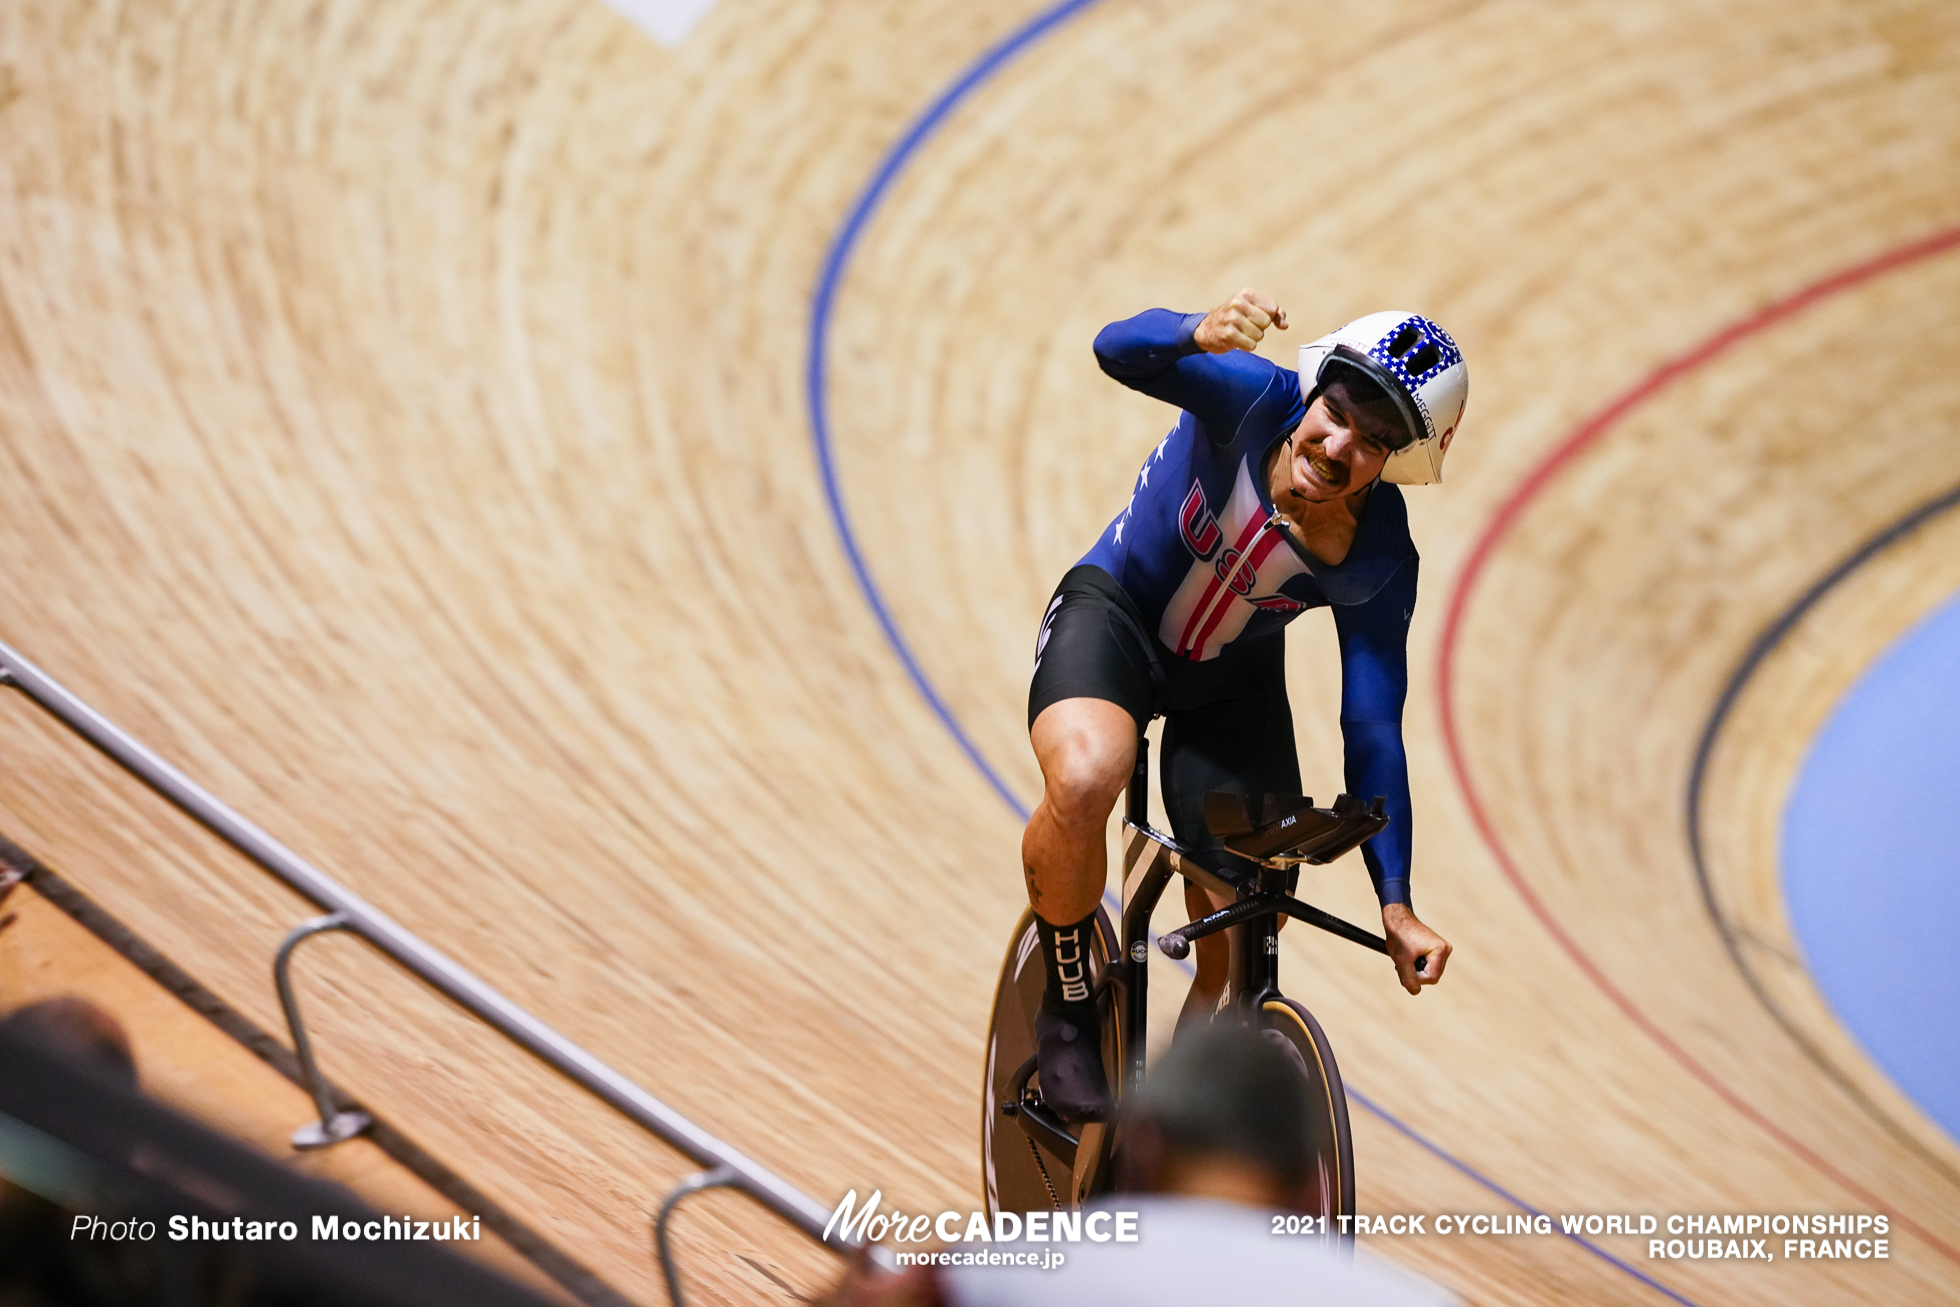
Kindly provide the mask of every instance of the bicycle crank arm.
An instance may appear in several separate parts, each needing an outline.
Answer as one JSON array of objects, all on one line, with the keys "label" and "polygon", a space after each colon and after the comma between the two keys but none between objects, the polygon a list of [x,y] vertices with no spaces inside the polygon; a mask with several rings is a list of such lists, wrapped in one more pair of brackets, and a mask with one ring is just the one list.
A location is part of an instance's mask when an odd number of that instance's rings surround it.
[{"label": "bicycle crank arm", "polygon": [[1031,1055],[1018,1071],[1010,1083],[1010,1096],[1000,1104],[1001,1113],[1016,1119],[1026,1134],[1070,1168],[1074,1166],[1079,1144],[1078,1138],[1068,1132],[1066,1125],[1037,1096],[1026,1089],[1027,1082],[1036,1068],[1038,1059]]}]

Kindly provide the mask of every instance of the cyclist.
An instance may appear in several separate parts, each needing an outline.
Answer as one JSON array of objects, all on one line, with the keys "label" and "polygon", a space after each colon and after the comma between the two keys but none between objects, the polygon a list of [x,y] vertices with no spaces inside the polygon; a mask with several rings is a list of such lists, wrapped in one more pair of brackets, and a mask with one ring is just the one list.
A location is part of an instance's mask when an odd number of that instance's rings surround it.
[{"label": "cyclist", "polygon": [[[1138,732],[1154,716],[1164,716],[1160,784],[1175,839],[1215,851],[1201,811],[1205,791],[1299,794],[1301,785],[1284,674],[1283,626],[1308,608],[1331,606],[1342,662],[1341,712],[1347,790],[1365,799],[1385,795],[1391,824],[1363,847],[1399,980],[1412,995],[1441,978],[1452,946],[1418,919],[1410,906],[1411,805],[1400,721],[1407,688],[1406,639],[1416,595],[1417,561],[1398,484],[1436,482],[1465,404],[1468,371],[1452,339],[1413,313],[1372,313],[1302,348],[1298,374],[1252,353],[1269,329],[1286,330],[1287,314],[1269,296],[1248,287],[1208,314],[1153,309],[1103,329],[1094,345],[1102,370],[1125,385],[1184,410],[1140,470],[1130,502],[1059,585],[1041,623],[1027,720],[1045,788],[1023,836],[1023,863],[1047,975],[1036,1031],[1043,1099],[1069,1119],[1101,1119],[1111,1106],[1085,949],[1106,877],[1105,823],[1133,768]],[[1196,975],[1179,1027],[1214,1011],[1228,977],[1227,936],[1198,940]],[[1190,881],[1185,896],[1193,917],[1222,905]]]}]

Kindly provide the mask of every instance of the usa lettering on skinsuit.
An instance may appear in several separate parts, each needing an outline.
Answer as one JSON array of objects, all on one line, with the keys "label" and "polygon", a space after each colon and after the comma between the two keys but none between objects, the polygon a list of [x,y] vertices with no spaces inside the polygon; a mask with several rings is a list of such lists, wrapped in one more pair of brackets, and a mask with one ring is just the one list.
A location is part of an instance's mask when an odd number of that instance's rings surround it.
[{"label": "usa lettering on skinsuit", "polygon": [[1199,560],[1207,559],[1218,546],[1222,538],[1222,533],[1204,498],[1202,485],[1194,479],[1189,493],[1180,510],[1179,521],[1182,538]]}]

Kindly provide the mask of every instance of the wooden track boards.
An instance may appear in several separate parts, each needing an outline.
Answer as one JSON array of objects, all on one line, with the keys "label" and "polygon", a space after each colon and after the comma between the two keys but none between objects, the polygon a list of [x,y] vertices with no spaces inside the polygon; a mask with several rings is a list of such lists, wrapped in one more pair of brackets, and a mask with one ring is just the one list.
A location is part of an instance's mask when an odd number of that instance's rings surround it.
[{"label": "wooden track boards", "polygon": [[[802,398],[811,291],[827,244],[874,165],[914,114],[1035,6],[840,6],[725,0],[672,52],[594,3],[101,6],[22,0],[0,22],[0,635],[266,827],[673,1104],[828,1202],[855,1185],[913,1211],[975,1202],[974,1087],[992,957],[1018,910],[1017,823],[918,698],[865,606],[827,518]],[[1818,278],[1960,222],[1960,21],[1939,5],[1734,4],[1717,14],[1609,5],[1180,5],[1104,0],[982,86],[907,168],[866,231],[836,306],[829,384],[843,491],[871,569],[926,671],[995,768],[1032,799],[1021,704],[1036,619],[1053,581],[1115,510],[1169,414],[1099,377],[1086,348],[1100,323],[1154,303],[1201,308],[1249,281],[1277,293],[1298,325],[1276,348],[1384,304],[1429,311],[1459,336],[1476,376],[1448,486],[1409,493],[1424,569],[1409,717],[1422,911],[1459,946],[1448,984],[1410,1004],[1375,960],[1288,934],[1290,987],[1320,1014],[1355,1086],[1515,1192],[1553,1211],[1856,1211],[1863,1205],[1686,1069],[1588,981],[1524,906],[1472,822],[1442,744],[1435,675],[1445,596],[1494,510],[1577,423],[1662,361]],[[1681,835],[1685,766],[1714,694],[1755,633],[1855,542],[1954,481],[1956,254],[1842,293],[1729,352],[1635,411],[1532,503],[1481,578],[1453,662],[1465,765],[1508,856],[1600,972],[1728,1091],[1950,1248],[1960,1245],[1953,1185],[1821,1077],[1746,994],[1700,909]],[[644,1216],[685,1167],[345,941],[324,940],[301,966],[331,1073],[634,1297],[657,1301]],[[300,908],[11,698],[0,700],[0,824],[264,1025],[278,1024],[265,963]],[[1950,1301],[1960,1265],[1903,1232],[1885,1265],[1639,1264],[1697,1302]],[[1562,1240],[1425,1240],[1386,1246],[1484,1302],[1653,1301],[1654,1292]],[[711,1301],[759,1301],[820,1282],[832,1265],[735,1199],[711,1197],[682,1218],[684,1257]],[[1717,861],[1760,885],[1767,824],[1805,736],[1742,715],[1716,761]],[[1488,1193],[1365,1114],[1356,1123],[1364,1211],[1504,1210]],[[1310,790],[1338,783],[1330,634],[1309,614],[1289,653]],[[1812,721],[1862,664],[1844,653],[1781,678],[1770,722]],[[1954,587],[1949,551],[1871,610],[1857,650]],[[1947,1166],[1954,1144],[1891,1099],[1884,1109]],[[1324,871],[1332,905],[1368,910],[1356,866]]]}]

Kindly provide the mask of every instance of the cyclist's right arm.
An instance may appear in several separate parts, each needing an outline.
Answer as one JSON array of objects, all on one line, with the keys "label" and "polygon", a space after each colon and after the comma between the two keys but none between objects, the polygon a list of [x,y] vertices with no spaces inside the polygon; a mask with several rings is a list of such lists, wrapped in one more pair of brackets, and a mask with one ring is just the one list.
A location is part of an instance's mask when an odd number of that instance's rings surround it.
[{"label": "cyclist's right arm", "polygon": [[1095,339],[1095,354],[1105,373],[1133,389],[1191,412],[1207,427],[1215,442],[1230,442],[1247,412],[1264,396],[1275,393],[1289,404],[1293,397],[1292,374],[1257,355],[1234,350],[1217,354],[1204,353],[1193,337],[1208,313],[1179,313],[1164,309],[1152,309],[1105,327]]}]

